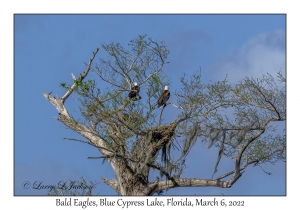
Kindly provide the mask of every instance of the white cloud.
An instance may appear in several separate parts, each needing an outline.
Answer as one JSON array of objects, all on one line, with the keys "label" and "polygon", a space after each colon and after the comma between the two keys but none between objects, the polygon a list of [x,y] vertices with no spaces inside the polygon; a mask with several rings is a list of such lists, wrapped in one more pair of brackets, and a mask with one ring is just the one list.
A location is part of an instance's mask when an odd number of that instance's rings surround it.
[{"label": "white cloud", "polygon": [[242,46],[238,49],[233,52],[231,52],[216,61],[215,68],[217,70],[219,79],[223,79],[226,74],[228,74],[228,80],[233,81],[240,80],[246,76],[253,77],[260,77],[264,74],[269,73],[273,75],[280,70],[284,73],[285,72],[286,64],[285,48],[286,44],[285,39],[285,35],[284,31],[275,31],[273,32],[260,34],[253,38],[249,40]]}]

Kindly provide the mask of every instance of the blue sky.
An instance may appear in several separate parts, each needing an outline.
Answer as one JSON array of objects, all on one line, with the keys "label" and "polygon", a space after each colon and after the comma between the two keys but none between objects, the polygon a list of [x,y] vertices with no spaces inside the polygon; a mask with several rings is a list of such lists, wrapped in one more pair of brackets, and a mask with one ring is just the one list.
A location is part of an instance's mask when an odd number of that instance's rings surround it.
[{"label": "blue sky", "polygon": [[[246,76],[258,77],[267,72],[274,74],[280,69],[285,73],[286,63],[286,15],[281,15],[14,15],[14,113],[14,191],[15,195],[45,195],[48,190],[22,189],[22,183],[40,181],[45,185],[55,184],[61,181],[78,180],[82,176],[87,180],[100,182],[94,193],[101,195],[117,195],[114,191],[101,181],[100,177],[115,178],[114,174],[108,163],[102,164],[102,160],[90,160],[86,157],[100,155],[96,149],[85,144],[63,140],[64,137],[80,137],[55,119],[58,115],[56,108],[43,97],[43,93],[53,91],[53,95],[63,96],[64,92],[58,85],[62,82],[72,83],[71,71],[78,76],[85,68],[84,62],[88,62],[93,52],[103,42],[118,42],[125,45],[132,39],[142,34],[146,34],[155,40],[165,41],[170,51],[168,59],[169,63],[164,69],[171,79],[170,89],[171,93],[180,88],[179,77],[184,73],[193,74],[201,68],[204,82],[222,80],[227,73],[230,81],[235,82]],[[167,191],[165,195],[286,195],[286,164],[279,162],[274,165],[269,164],[262,166],[265,171],[272,172],[271,177],[264,173],[261,168],[250,166],[233,187],[229,189],[223,189],[212,187],[177,188]],[[218,151],[213,149],[208,150],[206,145],[202,145],[199,141],[190,154],[187,162],[188,168],[182,177],[191,178],[211,178]],[[218,171],[224,173],[231,169],[233,162],[223,159]],[[71,96],[65,104],[70,111],[76,111],[79,107]],[[170,116],[173,110],[169,109],[165,113]],[[89,77],[96,78],[95,74]],[[170,101],[176,98],[171,96]]]}]

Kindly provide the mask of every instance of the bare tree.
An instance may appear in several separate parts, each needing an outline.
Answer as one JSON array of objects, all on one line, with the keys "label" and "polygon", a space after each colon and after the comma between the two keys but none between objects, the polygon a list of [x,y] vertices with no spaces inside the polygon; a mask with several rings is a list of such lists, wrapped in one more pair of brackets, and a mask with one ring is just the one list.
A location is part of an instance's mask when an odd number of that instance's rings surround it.
[{"label": "bare tree", "polygon": [[[193,186],[213,186],[225,188],[229,188],[238,180],[245,169],[251,164],[258,165],[269,162],[273,163],[286,158],[286,145],[285,132],[276,131],[276,121],[286,121],[286,101],[285,78],[279,73],[280,82],[276,81],[271,75],[266,75],[259,79],[246,78],[234,85],[230,84],[225,77],[223,81],[211,84],[202,84],[201,79],[201,72],[189,77],[185,75],[181,78],[182,88],[175,93],[178,101],[168,102],[159,109],[156,104],[159,96],[165,85],[169,85],[168,79],[163,70],[169,52],[163,42],[159,43],[142,35],[130,41],[129,50],[119,44],[102,44],[102,49],[108,53],[108,58],[99,58],[99,64],[94,64],[95,58],[100,49],[96,49],[88,63],[84,72],[77,78],[72,74],[74,82],[72,85],[60,84],[67,91],[63,97],[52,97],[49,93],[44,93],[44,97],[56,107],[59,115],[58,119],[69,128],[84,137],[87,141],[71,139],[77,141],[87,143],[97,148],[102,156],[88,158],[101,158],[108,161],[116,175],[116,179],[108,180],[103,177],[103,181],[121,195],[152,195],[171,188]],[[221,157],[225,156],[232,159],[235,163],[234,169],[214,179],[188,178],[182,178],[181,174],[185,169],[185,159],[198,139],[209,143],[209,148],[214,147],[219,148],[214,174],[217,170]],[[72,93],[78,94],[77,98],[81,106],[80,112],[83,117],[84,121],[75,120],[69,113],[64,103]],[[170,104],[180,111],[178,115],[170,116],[174,120],[170,123],[162,123],[163,112]],[[138,83],[141,90],[145,92],[143,99],[129,98],[128,94],[134,83]],[[100,90],[94,80],[83,81],[90,71],[94,72],[100,77],[100,81],[106,83],[107,88]],[[160,173],[156,180],[149,181],[150,168]],[[169,155],[177,149],[180,150],[180,156]]]}]

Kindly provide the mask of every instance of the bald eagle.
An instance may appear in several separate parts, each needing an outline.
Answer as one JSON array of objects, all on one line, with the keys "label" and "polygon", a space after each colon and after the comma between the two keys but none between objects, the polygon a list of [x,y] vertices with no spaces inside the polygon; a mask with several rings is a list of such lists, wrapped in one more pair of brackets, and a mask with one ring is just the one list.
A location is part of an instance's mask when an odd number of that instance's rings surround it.
[{"label": "bald eagle", "polygon": [[158,100],[157,105],[158,103],[158,107],[162,107],[160,106],[165,105],[170,96],[170,93],[168,89],[168,86],[165,86],[165,88],[160,97]]},{"label": "bald eagle", "polygon": [[[140,100],[141,98],[141,96],[139,94],[140,88],[137,83],[134,83],[134,85],[131,89],[128,95],[128,96],[130,99],[135,98],[136,100]],[[139,96],[138,97],[138,98],[135,97]]]}]

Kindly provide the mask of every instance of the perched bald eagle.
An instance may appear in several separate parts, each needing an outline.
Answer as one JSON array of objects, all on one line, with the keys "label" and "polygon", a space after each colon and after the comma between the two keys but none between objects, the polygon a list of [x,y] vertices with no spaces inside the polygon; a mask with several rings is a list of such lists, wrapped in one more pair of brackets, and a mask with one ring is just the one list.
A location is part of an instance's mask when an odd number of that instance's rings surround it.
[{"label": "perched bald eagle", "polygon": [[157,105],[158,103],[158,107],[162,107],[160,106],[165,105],[170,96],[170,93],[168,89],[168,86],[165,86],[165,88],[160,97],[158,100]]},{"label": "perched bald eagle", "polygon": [[[141,96],[139,94],[140,88],[137,83],[134,83],[134,85],[131,89],[131,90],[128,95],[128,96],[130,99],[135,98],[136,100],[140,100],[141,98]],[[138,95],[138,99],[137,97]]]}]

